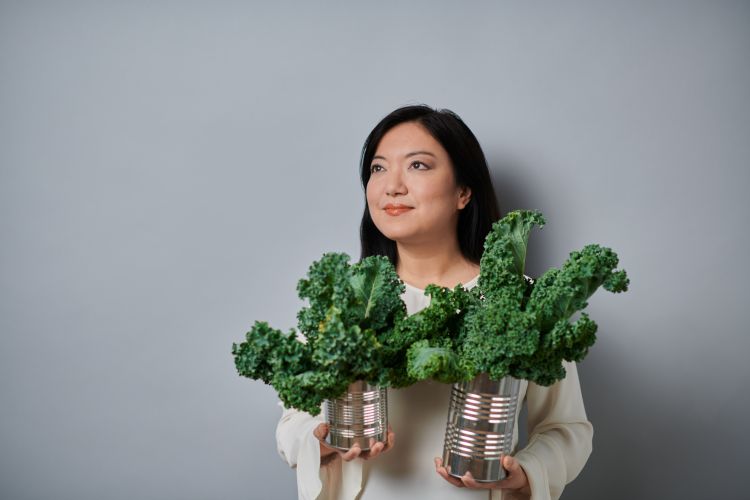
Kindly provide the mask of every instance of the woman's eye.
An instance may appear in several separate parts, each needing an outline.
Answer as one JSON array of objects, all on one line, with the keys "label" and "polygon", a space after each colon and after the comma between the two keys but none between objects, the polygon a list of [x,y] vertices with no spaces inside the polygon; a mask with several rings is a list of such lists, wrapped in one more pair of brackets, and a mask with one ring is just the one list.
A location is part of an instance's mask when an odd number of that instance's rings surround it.
[{"label": "woman's eye", "polygon": [[381,168],[383,167],[379,166],[381,165],[375,164],[371,166],[370,171],[372,173],[378,171],[375,169]]},{"label": "woman's eye", "polygon": [[423,169],[429,169],[429,167],[425,164],[419,161],[416,161],[411,164],[413,166],[418,165],[420,165],[426,168]]}]

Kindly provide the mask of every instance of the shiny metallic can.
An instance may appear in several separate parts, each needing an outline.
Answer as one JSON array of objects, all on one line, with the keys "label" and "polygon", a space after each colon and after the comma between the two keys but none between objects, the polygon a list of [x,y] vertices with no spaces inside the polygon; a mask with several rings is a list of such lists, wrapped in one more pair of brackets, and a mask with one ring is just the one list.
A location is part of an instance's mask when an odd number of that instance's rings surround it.
[{"label": "shiny metallic can", "polygon": [[511,451],[516,412],[521,380],[508,376],[498,381],[490,380],[486,373],[482,373],[471,381],[453,384],[444,442],[443,463],[453,477],[461,477],[469,470],[477,482],[493,482],[506,478],[506,472],[502,466],[502,457]]},{"label": "shiny metallic can", "polygon": [[370,437],[377,441],[386,442],[387,436],[387,389],[360,381],[351,384],[345,394],[336,399],[326,400],[325,407],[326,420],[329,426],[329,431],[325,441],[329,446],[343,450],[349,450],[356,442],[363,452],[370,449]]}]

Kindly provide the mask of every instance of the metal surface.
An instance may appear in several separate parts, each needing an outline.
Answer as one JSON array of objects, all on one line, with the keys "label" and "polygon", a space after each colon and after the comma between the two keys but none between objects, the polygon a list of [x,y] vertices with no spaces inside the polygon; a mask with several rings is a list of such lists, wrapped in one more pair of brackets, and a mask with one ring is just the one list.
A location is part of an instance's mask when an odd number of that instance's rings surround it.
[{"label": "metal surface", "polygon": [[364,452],[370,449],[370,438],[383,442],[387,440],[387,389],[359,381],[350,385],[346,394],[339,398],[326,401],[325,409],[326,419],[329,425],[329,432],[325,440],[329,446],[343,450],[349,450],[356,442]]},{"label": "metal surface", "polygon": [[507,376],[499,381],[491,381],[486,374],[481,374],[471,381],[454,384],[452,390],[444,443],[443,464],[448,467],[451,476],[461,477],[469,470],[477,482],[494,482],[505,478],[506,474],[501,461],[503,456],[510,453],[520,384],[520,380]]}]

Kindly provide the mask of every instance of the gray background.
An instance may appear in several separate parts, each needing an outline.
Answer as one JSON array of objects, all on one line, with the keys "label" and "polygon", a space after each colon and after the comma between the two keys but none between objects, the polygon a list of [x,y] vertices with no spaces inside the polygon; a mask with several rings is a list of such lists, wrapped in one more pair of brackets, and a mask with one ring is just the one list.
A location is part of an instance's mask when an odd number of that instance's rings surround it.
[{"label": "gray background", "polygon": [[488,157],[502,209],[539,208],[548,218],[548,226],[532,235],[530,275],[561,264],[569,252],[593,241],[616,249],[633,282],[631,292],[617,296],[600,290],[587,309],[600,326],[599,340],[579,369],[587,411],[595,427],[594,451],[583,473],[567,488],[563,498],[746,498],[748,351],[748,161],[750,150],[750,7],[747,2],[295,2],[0,2],[0,400],[0,497],[4,499],[123,499],[294,498],[295,475],[276,454],[274,432],[280,412],[272,389],[236,375],[230,351],[257,318],[283,329],[296,325],[296,282],[325,250],[359,254],[358,226],[364,201],[356,169],[363,140],[380,118],[400,105],[422,103],[455,110],[476,133]]}]

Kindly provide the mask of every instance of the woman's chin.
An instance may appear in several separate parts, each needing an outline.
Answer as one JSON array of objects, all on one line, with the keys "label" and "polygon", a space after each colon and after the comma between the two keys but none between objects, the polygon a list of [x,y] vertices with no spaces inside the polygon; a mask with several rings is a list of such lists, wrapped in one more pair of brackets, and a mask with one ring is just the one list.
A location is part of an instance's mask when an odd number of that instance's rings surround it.
[{"label": "woman's chin", "polygon": [[415,236],[414,231],[402,231],[394,230],[392,231],[381,231],[387,238],[396,242],[403,243],[409,243]]}]

